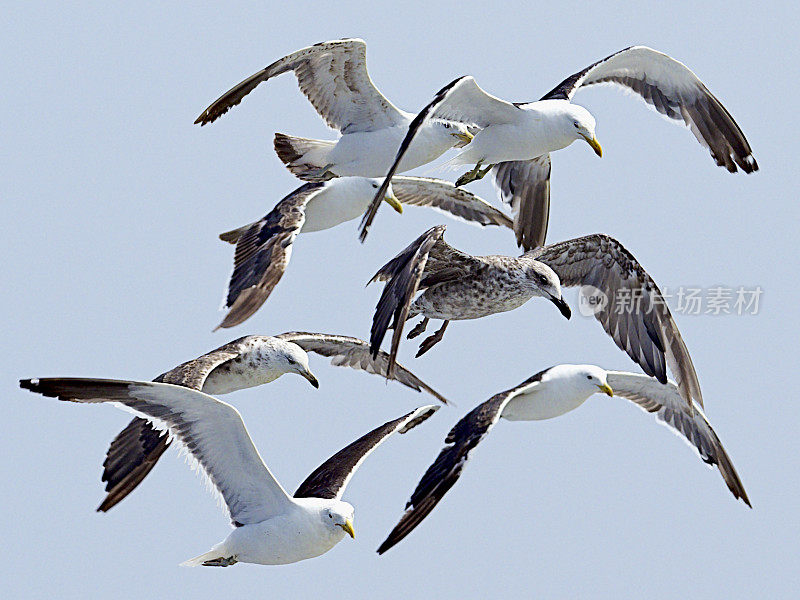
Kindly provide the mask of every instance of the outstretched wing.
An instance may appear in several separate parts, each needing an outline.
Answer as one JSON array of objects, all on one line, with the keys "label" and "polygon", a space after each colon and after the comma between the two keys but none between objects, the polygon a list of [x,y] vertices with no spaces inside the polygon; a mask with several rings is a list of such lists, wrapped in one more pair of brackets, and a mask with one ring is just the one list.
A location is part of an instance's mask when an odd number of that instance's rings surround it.
[{"label": "outstretched wing", "polygon": [[623,372],[608,371],[607,380],[615,394],[631,401],[648,412],[656,414],[658,420],[680,435],[695,449],[702,460],[710,466],[716,465],[725,482],[735,498],[740,499],[751,507],[748,496],[727,452],[700,408],[695,406],[693,412],[688,411],[676,385],[670,381],[666,384],[658,383],[651,378],[640,374]]},{"label": "outstretched wing", "polygon": [[431,207],[469,222],[485,226],[490,225],[495,225],[513,228],[513,223],[511,218],[482,199],[463,188],[457,187],[451,182],[439,179],[407,176],[395,176],[392,180],[392,187],[396,197],[403,205]]},{"label": "outstretched wing", "polygon": [[[169,438],[143,418],[135,417],[124,430],[120,432],[110,444],[103,466],[102,482],[106,482],[106,497],[97,510],[103,512],[108,511],[133,491],[150,472],[169,445]],[[157,377],[154,381],[182,386],[200,391],[210,373],[218,367],[239,356],[241,341],[247,338],[239,338],[199,357],[184,363]]]},{"label": "outstretched wing", "polygon": [[603,234],[595,234],[554,244],[533,251],[528,254],[551,267],[559,276],[562,286],[591,286],[602,293],[604,302],[600,304],[595,316],[620,349],[624,351],[649,375],[655,377],[662,383],[667,383],[667,366],[671,370],[688,408],[691,412],[693,401],[703,407],[701,389],[691,358],[664,298],[655,282],[632,255],[615,239]]},{"label": "outstretched wing", "polygon": [[21,387],[43,395],[68,401],[88,403],[109,402],[120,403],[160,427],[166,428],[186,449],[197,462],[226,503],[232,521],[236,524],[248,524],[257,523],[288,510],[293,502],[271,473],[259,455],[238,412],[231,406],[199,391],[164,383],[78,378],[44,378],[20,381]]},{"label": "outstretched wing", "polygon": [[399,363],[395,363],[393,372],[390,376],[388,369],[389,355],[385,352],[381,351],[373,358],[367,342],[353,337],[329,334],[300,332],[290,332],[281,334],[276,337],[295,343],[307,352],[313,352],[331,358],[331,364],[335,366],[348,367],[393,379],[406,386],[417,391],[425,391],[444,404],[448,404],[447,400],[440,394]]},{"label": "outstretched wing", "polygon": [[305,184],[280,201],[264,218],[252,224],[220,235],[221,240],[236,244],[234,267],[228,286],[225,307],[231,309],[217,328],[228,328],[242,323],[258,310],[267,299],[285,272],[291,256],[293,242],[305,222],[305,208],[308,202],[326,186],[323,182]]},{"label": "outstretched wing", "polygon": [[623,87],[637,94],[658,112],[674,120],[684,122],[702,145],[708,148],[717,165],[725,167],[729,172],[737,172],[737,165],[746,173],[757,171],[758,167],[750,146],[739,126],[721,103],[688,67],[667,55],[643,46],[633,46],[613,54],[570,76],[541,99],[561,99],[570,100],[580,88],[597,84],[610,83]]},{"label": "outstretched wing", "polygon": [[360,39],[343,39],[319,43],[293,53],[280,59],[236,85],[204,110],[194,123],[202,125],[212,122],[236,105],[259,84],[285,72],[293,71],[297,78],[300,89],[329,126],[345,133],[375,130],[404,124],[410,116],[397,109],[374,85],[368,74],[366,66],[366,43]]},{"label": "outstretched wing", "polygon": [[395,158],[382,184],[362,218],[359,229],[360,229],[359,238],[362,243],[366,240],[367,234],[383,199],[402,159],[416,134],[430,114],[439,106],[453,88],[467,77],[459,77],[448,84],[437,93],[433,100],[416,115],[411,122],[407,133],[400,145]]},{"label": "outstretched wing", "polygon": [[370,281],[387,281],[376,308],[371,330],[370,348],[373,358],[378,355],[379,349],[390,323],[394,330],[389,357],[388,372],[391,377],[395,365],[397,352],[411,304],[418,290],[463,277],[475,272],[484,265],[480,258],[466,254],[450,246],[441,239],[447,226],[441,225],[430,229],[380,269]]},{"label": "outstretched wing", "polygon": [[368,433],[335,454],[316,469],[298,488],[294,495],[295,498],[310,497],[330,499],[341,499],[346,487],[354,473],[366,458],[388,437],[396,432],[403,434],[429,418],[440,408],[434,405],[427,405],[419,408],[399,418],[386,423]]},{"label": "outstretched wing", "polygon": [[430,513],[447,492],[457,481],[468,458],[469,452],[479,444],[501,417],[503,410],[509,401],[520,394],[532,391],[539,383],[544,372],[543,370],[516,387],[497,394],[474,409],[459,421],[447,435],[444,447],[434,462],[426,471],[406,505],[406,510],[398,523],[377,550],[379,554],[384,553],[403,539]]},{"label": "outstretched wing", "polygon": [[502,200],[511,206],[514,217],[513,227],[518,245],[526,251],[544,245],[549,221],[550,199],[550,181],[551,163],[549,153],[530,160],[501,162],[492,169],[493,180]]}]

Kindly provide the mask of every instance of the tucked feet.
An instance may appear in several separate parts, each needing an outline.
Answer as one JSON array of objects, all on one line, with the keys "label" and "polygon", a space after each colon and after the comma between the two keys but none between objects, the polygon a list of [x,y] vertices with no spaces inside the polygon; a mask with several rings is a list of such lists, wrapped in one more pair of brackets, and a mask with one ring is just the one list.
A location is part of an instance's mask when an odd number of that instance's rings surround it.
[{"label": "tucked feet", "polygon": [[446,328],[450,321],[444,321],[441,327],[432,335],[423,340],[416,355],[417,358],[424,354],[436,344],[442,340]]}]

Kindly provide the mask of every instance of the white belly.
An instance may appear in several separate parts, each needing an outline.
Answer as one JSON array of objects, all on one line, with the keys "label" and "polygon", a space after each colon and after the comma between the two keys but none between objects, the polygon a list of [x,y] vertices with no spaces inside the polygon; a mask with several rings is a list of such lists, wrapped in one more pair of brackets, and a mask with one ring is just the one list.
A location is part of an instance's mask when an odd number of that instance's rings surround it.
[{"label": "white belly", "polygon": [[338,194],[328,193],[311,199],[306,206],[304,225],[299,232],[304,233],[325,230],[345,222],[361,217],[368,207],[372,198],[367,196],[357,197],[352,194]]},{"label": "white belly", "polygon": [[[385,177],[393,162],[400,145],[408,130],[407,126],[387,128],[371,132],[361,132],[343,135],[328,156],[329,161],[334,165],[329,169],[338,176]],[[447,140],[443,143],[433,143],[423,135],[418,134],[401,161],[397,173],[404,172],[431,162],[440,156],[453,145],[454,139]]]},{"label": "white belly", "polygon": [[470,143],[455,157],[449,162],[453,164],[476,164],[480,162],[487,164],[495,164],[499,162],[530,160],[534,158],[565,147],[570,144],[571,140],[554,139],[547,132],[540,122],[529,117],[517,124],[492,125],[478,132]]},{"label": "white belly", "polygon": [[501,417],[508,420],[517,421],[528,421],[543,420],[558,417],[577,408],[585,402],[588,396],[574,396],[567,398],[558,398],[548,394],[531,394],[518,396],[510,401],[503,410]]},{"label": "white belly", "polygon": [[220,546],[220,553],[227,556],[235,556],[238,562],[272,565],[288,564],[316,557],[330,550],[345,536],[345,532],[339,528],[331,530],[312,520],[291,520],[285,517],[276,517],[260,523],[236,528]]}]

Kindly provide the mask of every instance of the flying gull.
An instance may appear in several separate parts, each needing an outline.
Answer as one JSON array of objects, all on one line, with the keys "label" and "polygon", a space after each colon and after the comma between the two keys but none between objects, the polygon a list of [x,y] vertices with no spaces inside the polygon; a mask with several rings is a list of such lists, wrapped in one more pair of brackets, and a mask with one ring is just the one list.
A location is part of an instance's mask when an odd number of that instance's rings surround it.
[{"label": "flying gull", "polygon": [[223,499],[234,528],[227,538],[209,551],[183,563],[187,566],[229,566],[239,562],[271,565],[292,563],[321,555],[333,548],[347,534],[354,538],[353,506],[341,500],[346,486],[354,472],[368,455],[385,439],[394,432],[404,433],[430,417],[439,407],[432,405],[421,407],[366,434],[330,458],[313,472],[291,498],[266,466],[252,442],[241,416],[234,407],[197,390],[165,383],[95,379],[45,378],[19,381],[22,388],[61,400],[86,403],[113,402],[141,416],[156,426],[167,430],[172,438],[177,439]]},{"label": "flying gull", "polygon": [[[759,169],[743,132],[726,109],[691,70],[673,58],[644,46],[632,46],[609,56],[570,76],[536,102],[511,103],[490,95],[480,88],[471,76],[460,77],[444,87],[416,117],[398,151],[395,162],[401,161],[418,128],[425,127],[428,118],[444,118],[480,128],[470,143],[448,163],[453,166],[471,164],[476,166],[457,181],[455,185],[462,185],[481,178],[491,169],[501,198],[512,206],[515,214],[521,215],[515,228],[518,244],[526,250],[545,244],[550,200],[550,153],[568,146],[577,140],[585,141],[602,157],[602,149],[595,135],[595,119],[586,109],[570,102],[575,93],[582,88],[599,84],[613,84],[639,96],[658,112],[675,121],[684,123],[709,151],[716,164],[733,173],[740,168],[747,174]],[[379,206],[375,199],[362,220],[361,236],[362,242]],[[394,166],[388,172],[386,186],[396,170]]]},{"label": "flying gull", "polygon": [[[285,56],[236,85],[213,103],[194,122],[201,125],[212,122],[236,105],[259,84],[288,71],[294,72],[301,90],[328,125],[342,133],[336,141],[307,139],[280,134],[275,135],[275,149],[281,159],[296,176],[309,181],[322,180],[337,176],[382,177],[391,167],[398,147],[408,131],[408,127],[415,115],[398,109],[372,84],[366,67],[366,43],[360,39],[344,39],[319,43]],[[399,165],[399,171],[406,171],[435,160],[450,148],[463,146],[473,138],[468,128],[459,122],[436,118],[428,121],[417,131],[419,136]]]},{"label": "flying gull", "polygon": [[701,459],[711,467],[716,466],[734,497],[752,506],[728,454],[699,406],[695,404],[693,412],[688,411],[675,383],[662,384],[640,374],[606,370],[592,365],[573,365],[561,364],[542,371],[515,387],[497,394],[471,411],[454,426],[445,439],[445,447],[423,476],[406,507],[406,511],[397,525],[378,549],[379,554],[385,552],[404,538],[428,515],[460,476],[469,454],[501,418],[513,421],[532,421],[554,418],[576,409],[596,392],[620,396],[631,401],[647,412],[656,413],[657,420],[685,439],[697,452]]},{"label": "flying gull", "polygon": [[[440,225],[429,230],[378,271],[371,281],[382,280],[386,282],[373,319],[370,341],[371,352],[377,353],[391,321],[394,331],[391,345],[389,371],[396,356],[406,320],[422,314],[423,320],[408,334],[411,339],[424,331],[430,319],[445,320],[440,329],[421,344],[418,357],[440,341],[450,320],[474,319],[515,309],[534,297],[544,297],[553,302],[567,319],[571,311],[561,295],[561,287],[589,286],[606,300],[597,307],[595,317],[620,348],[649,375],[666,384],[668,366],[690,410],[693,401],[702,406],[702,396],[694,366],[675,322],[657,285],[633,256],[616,240],[604,234],[594,234],[541,247],[515,258],[506,256],[473,256],[449,246],[442,238],[446,226]],[[618,300],[629,296],[633,301],[622,305]]]},{"label": "flying gull", "polygon": [[[329,358],[334,366],[347,367],[389,377],[418,392],[425,391],[446,405],[446,399],[404,367],[400,366],[389,376],[388,371],[389,356],[383,352],[373,359],[365,341],[352,337],[321,333],[289,332],[273,336],[250,335],[237,339],[199,357],[184,363],[157,377],[154,381],[185,387],[211,395],[220,395],[272,382],[285,373],[296,373],[307,379],[315,388],[320,385],[310,370],[307,352],[313,352]],[[170,438],[149,423],[147,419],[136,417],[112,441],[107,453],[102,479],[106,484],[107,496],[96,510],[106,512],[132,492],[149,473],[170,444]]]},{"label": "flying gull", "polygon": [[[226,293],[225,306],[230,310],[218,327],[227,328],[240,324],[254,314],[267,299],[287,269],[296,234],[324,230],[360,216],[364,213],[381,181],[362,177],[343,177],[324,182],[306,183],[281,200],[269,213],[260,220],[220,235],[220,239],[236,245],[233,270]],[[432,207],[469,222],[481,225],[498,225],[513,227],[511,219],[478,197],[445,181],[418,177],[395,177],[393,185],[388,186],[384,199],[401,213],[403,204]]]}]

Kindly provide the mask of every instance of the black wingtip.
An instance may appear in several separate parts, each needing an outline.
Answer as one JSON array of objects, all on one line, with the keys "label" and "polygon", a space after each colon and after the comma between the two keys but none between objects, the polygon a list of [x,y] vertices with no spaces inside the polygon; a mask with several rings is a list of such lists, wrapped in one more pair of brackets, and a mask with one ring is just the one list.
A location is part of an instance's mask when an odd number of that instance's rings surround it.
[{"label": "black wingtip", "polygon": [[36,393],[38,386],[38,379],[20,379],[19,382],[20,388],[29,390]]}]

